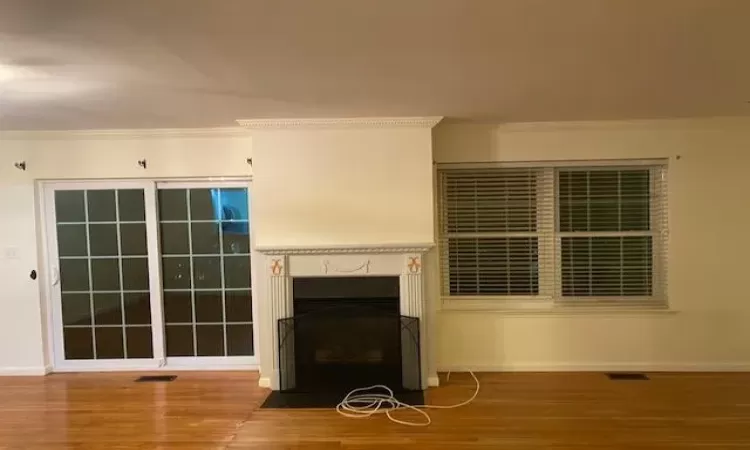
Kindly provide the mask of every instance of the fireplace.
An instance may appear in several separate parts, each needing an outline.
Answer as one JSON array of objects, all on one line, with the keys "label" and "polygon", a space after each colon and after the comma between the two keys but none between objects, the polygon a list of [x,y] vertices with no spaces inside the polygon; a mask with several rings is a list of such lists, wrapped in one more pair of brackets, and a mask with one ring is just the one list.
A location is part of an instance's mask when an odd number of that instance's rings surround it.
[{"label": "fireplace", "polygon": [[410,246],[299,248],[258,248],[265,255],[266,277],[264,316],[272,326],[260,336],[262,350],[273,356],[273,372],[261,372],[260,385],[277,390],[297,392],[378,384],[386,384],[397,390],[423,390],[429,385],[437,385],[436,374],[429,373],[425,343],[427,326],[422,263],[424,253],[431,247],[427,244]]},{"label": "fireplace", "polygon": [[400,315],[400,277],[390,276],[367,277],[295,277],[292,282],[293,317],[278,320],[279,345],[280,391],[309,392],[333,391],[346,392],[354,388],[378,384],[387,385],[396,390],[421,390],[420,377],[419,318]]}]

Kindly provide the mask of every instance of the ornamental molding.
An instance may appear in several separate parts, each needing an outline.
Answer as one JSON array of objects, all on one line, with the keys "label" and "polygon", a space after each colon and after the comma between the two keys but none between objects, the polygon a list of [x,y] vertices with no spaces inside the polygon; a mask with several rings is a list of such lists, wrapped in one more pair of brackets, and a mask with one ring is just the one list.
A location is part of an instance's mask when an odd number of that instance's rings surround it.
[{"label": "ornamental molding", "polygon": [[430,243],[421,243],[417,244],[390,245],[372,246],[339,246],[317,247],[270,247],[262,246],[256,247],[256,251],[268,255],[314,255],[337,254],[392,254],[415,253],[424,253],[430,250],[435,244]]},{"label": "ornamental molding", "polygon": [[388,128],[433,128],[444,118],[440,116],[430,116],[428,117],[372,117],[350,118],[308,118],[286,119],[257,119],[237,120],[238,124],[246,129],[255,130],[309,129],[335,129]]}]

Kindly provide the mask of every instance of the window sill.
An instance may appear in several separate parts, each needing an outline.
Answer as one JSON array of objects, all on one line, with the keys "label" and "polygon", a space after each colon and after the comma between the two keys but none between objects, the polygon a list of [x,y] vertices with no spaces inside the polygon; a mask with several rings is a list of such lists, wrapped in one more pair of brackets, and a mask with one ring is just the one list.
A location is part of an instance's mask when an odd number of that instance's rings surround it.
[{"label": "window sill", "polygon": [[485,313],[489,312],[513,315],[640,315],[673,315],[680,312],[663,305],[633,305],[595,304],[578,305],[557,303],[550,299],[494,298],[474,299],[443,297],[440,311],[451,312],[478,312]]}]

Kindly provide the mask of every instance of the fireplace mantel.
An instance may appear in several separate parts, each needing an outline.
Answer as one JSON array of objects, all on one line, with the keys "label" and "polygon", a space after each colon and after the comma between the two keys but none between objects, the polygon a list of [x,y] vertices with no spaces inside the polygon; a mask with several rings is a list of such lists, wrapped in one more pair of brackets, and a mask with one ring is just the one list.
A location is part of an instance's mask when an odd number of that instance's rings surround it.
[{"label": "fireplace mantel", "polygon": [[425,253],[435,245],[431,243],[412,243],[408,244],[399,244],[369,245],[365,246],[357,245],[315,246],[291,246],[269,247],[262,246],[256,247],[257,251],[263,254],[270,255],[304,255],[349,254],[367,254],[398,253]]},{"label": "fireplace mantel", "polygon": [[260,381],[261,386],[279,389],[278,320],[293,317],[293,296],[291,290],[291,282],[294,277],[391,276],[398,276],[400,287],[400,315],[420,318],[420,335],[426,337],[420,340],[420,348],[422,373],[421,386],[426,389],[428,385],[436,385],[438,380],[428,377],[427,350],[428,325],[424,295],[424,275],[423,266],[424,254],[435,244],[427,243],[406,244],[320,246],[270,247],[259,246],[255,249],[264,255],[262,272],[266,287],[267,314],[263,317],[271,322],[270,335],[264,337],[273,341],[273,373],[262,374]]}]

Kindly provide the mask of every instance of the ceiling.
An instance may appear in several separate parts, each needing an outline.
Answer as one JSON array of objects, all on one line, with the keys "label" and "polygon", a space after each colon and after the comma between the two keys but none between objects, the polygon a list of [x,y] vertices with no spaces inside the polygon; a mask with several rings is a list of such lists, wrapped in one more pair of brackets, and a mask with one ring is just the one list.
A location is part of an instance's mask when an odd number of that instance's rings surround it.
[{"label": "ceiling", "polygon": [[462,120],[514,122],[750,115],[750,0],[175,0],[0,0],[0,117],[0,129],[168,128],[233,126],[235,119],[272,118],[436,115]]}]

